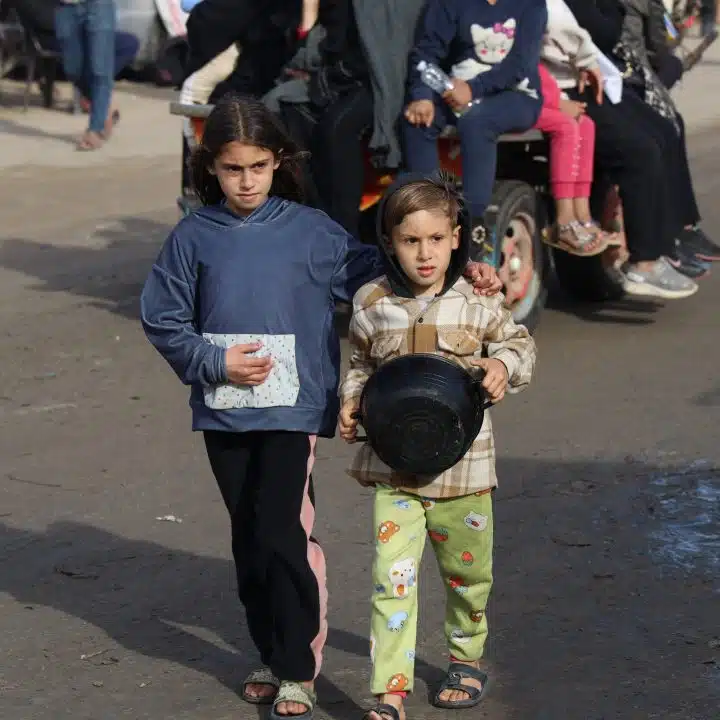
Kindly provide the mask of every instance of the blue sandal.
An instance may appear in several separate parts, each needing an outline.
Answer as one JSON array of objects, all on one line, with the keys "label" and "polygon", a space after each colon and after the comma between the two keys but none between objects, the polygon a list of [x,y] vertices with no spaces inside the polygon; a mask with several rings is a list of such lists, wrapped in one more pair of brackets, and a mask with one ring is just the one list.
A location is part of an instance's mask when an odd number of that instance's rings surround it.
[{"label": "blue sandal", "polygon": [[[451,709],[463,709],[477,706],[483,699],[489,684],[489,679],[487,674],[475,667],[462,663],[450,663],[447,674],[436,694],[433,703],[436,708]],[[446,690],[455,690],[465,692],[469,697],[462,700],[455,701],[441,700],[440,695]],[[479,681],[482,685],[481,689],[461,683],[463,677]]]}]

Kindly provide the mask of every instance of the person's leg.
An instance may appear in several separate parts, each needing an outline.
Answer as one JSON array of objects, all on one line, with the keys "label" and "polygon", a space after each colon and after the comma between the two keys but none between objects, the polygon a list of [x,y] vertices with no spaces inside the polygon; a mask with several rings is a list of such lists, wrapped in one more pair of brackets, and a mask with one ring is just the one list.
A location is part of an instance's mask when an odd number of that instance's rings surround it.
[{"label": "person's leg", "polygon": [[312,163],[313,175],[324,210],[351,234],[358,238],[360,213],[359,208],[365,179],[364,136],[373,122],[373,96],[369,87],[362,86],[344,95],[322,113],[315,128],[312,146]]},{"label": "person's leg", "polygon": [[435,110],[433,122],[430,127],[412,125],[403,117],[401,121],[404,152],[405,170],[414,173],[431,173],[439,169],[440,163],[437,141],[439,136],[448,124],[449,118],[449,110],[444,102],[438,99],[435,103]]},{"label": "person's leg", "polygon": [[82,4],[60,4],[55,11],[55,31],[62,57],[63,70],[68,80],[80,91],[83,96],[88,92],[84,70],[84,64],[86,41],[84,30],[84,8]]},{"label": "person's leg", "polygon": [[630,259],[625,268],[623,285],[626,292],[634,295],[667,299],[680,299],[694,294],[698,288],[696,284],[676,271],[665,257],[673,251],[673,235],[668,230],[669,220],[667,212],[669,202],[664,167],[663,147],[647,128],[643,101],[630,91],[623,92],[623,100],[619,104],[604,103],[598,106],[589,92],[582,96],[571,90],[572,98],[587,102],[587,111],[596,126],[595,172],[600,176],[606,175],[618,186],[622,202],[625,228]]},{"label": "person's leg", "polygon": [[[417,573],[420,565],[427,529],[424,509],[421,498],[390,488],[381,486],[376,488],[374,508],[375,554],[373,565],[373,585],[370,640],[372,667],[370,690],[380,704],[389,704],[401,711],[404,693],[412,691],[414,682],[414,663],[417,625],[418,591]],[[379,720],[382,715],[375,717],[371,720]]]},{"label": "person's leg", "polygon": [[258,475],[253,460],[262,437],[260,433],[207,432],[203,435],[210,464],[231,520],[232,550],[236,570],[238,595],[246,610],[248,627],[252,639],[260,654],[262,663],[268,666],[272,655],[273,641],[272,615],[264,592],[262,569],[252,561],[255,556],[255,532],[256,524],[255,511]]},{"label": "person's leg", "polygon": [[[438,501],[427,512],[429,533],[447,595],[445,630],[451,661],[478,667],[488,635],[488,625],[485,611],[492,585],[493,521],[492,492],[488,491],[478,494]],[[469,693],[459,690],[446,690],[439,696],[442,701],[456,702],[468,699]],[[479,680],[464,678],[460,683],[482,690]]]},{"label": "person's leg", "polygon": [[115,36],[114,53],[115,57],[114,64],[114,75],[116,77],[127,67],[133,63],[137,55],[139,48],[139,41],[137,37],[131,33],[120,31],[116,31]]},{"label": "person's leg", "polygon": [[562,110],[555,108],[543,107],[535,126],[549,137],[550,155],[550,170],[551,192],[555,202],[555,222],[548,237],[552,244],[579,254],[594,254],[604,249],[600,237],[582,227],[577,216],[575,204],[578,185],[577,181],[580,170],[581,130],[580,120],[576,120]]},{"label": "person's leg", "polygon": [[[311,474],[315,456],[315,437],[299,432],[269,431],[263,433],[253,470],[257,475],[256,532],[254,549],[255,561],[263,570],[262,592],[272,618],[274,642],[268,665],[279,680],[302,683],[310,688],[320,671],[322,652],[327,634],[327,596],[325,561],[321,548],[312,535],[315,514]],[[276,711],[281,714],[303,713],[308,708],[282,703]]]},{"label": "person's leg", "polygon": [[463,191],[472,217],[480,221],[491,198],[496,174],[497,152],[497,142],[500,135],[507,132],[526,130],[534,125],[538,117],[539,109],[537,101],[522,93],[511,91],[507,91],[484,99],[481,103],[474,105],[456,121],[460,137],[463,162]]},{"label": "person's leg", "polygon": [[114,47],[116,12],[113,0],[87,0],[87,23],[86,27],[90,84],[89,98],[91,102],[89,132],[102,136],[108,129],[106,125],[109,115],[114,77]]},{"label": "person's leg", "polygon": [[665,222],[665,210],[662,206],[665,200],[662,146],[647,132],[642,116],[638,111],[637,102],[642,102],[626,91],[620,104],[605,103],[597,105],[588,93],[582,97],[571,92],[577,99],[587,102],[587,113],[596,125],[595,155],[594,162],[596,174],[606,174],[618,185],[623,206],[628,246],[632,263],[653,262],[669,251],[671,238],[662,226]]}]

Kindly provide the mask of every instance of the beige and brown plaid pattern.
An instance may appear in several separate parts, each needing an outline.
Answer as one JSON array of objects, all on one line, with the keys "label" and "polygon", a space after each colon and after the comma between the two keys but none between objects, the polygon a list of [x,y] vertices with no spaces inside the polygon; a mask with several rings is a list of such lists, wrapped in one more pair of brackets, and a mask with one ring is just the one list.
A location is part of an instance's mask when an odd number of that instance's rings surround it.
[{"label": "beige and brown plaid pattern", "polygon": [[[463,279],[458,280],[452,288],[426,305],[414,298],[401,298],[394,295],[386,278],[381,278],[360,288],[354,299],[349,338],[352,351],[349,370],[340,389],[341,401],[358,400],[370,375],[384,362],[408,353],[433,353],[451,360],[472,371],[471,359],[479,357],[485,348],[489,357],[500,360],[508,367],[509,392],[519,392],[530,383],[536,359],[536,346],[526,328],[514,322],[501,294],[488,298],[474,295],[472,286]],[[482,429],[468,452],[458,464],[438,476],[408,476],[394,471],[383,463],[367,445],[361,446],[347,473],[365,485],[388,484],[411,493],[434,499],[464,496],[496,486],[494,441],[490,413],[486,413]]]}]

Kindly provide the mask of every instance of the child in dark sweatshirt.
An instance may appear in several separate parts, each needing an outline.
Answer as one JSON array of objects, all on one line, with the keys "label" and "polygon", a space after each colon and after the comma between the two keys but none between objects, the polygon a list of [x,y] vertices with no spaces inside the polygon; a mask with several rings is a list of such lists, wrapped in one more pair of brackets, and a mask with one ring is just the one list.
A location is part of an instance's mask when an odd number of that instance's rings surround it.
[{"label": "child in dark sweatshirt", "polygon": [[[410,55],[409,102],[405,111],[404,138],[408,171],[427,173],[439,169],[437,138],[448,124],[456,125],[461,139],[464,195],[475,227],[481,224],[484,212],[490,200],[495,179],[497,138],[503,133],[528,130],[536,123],[542,104],[538,67],[540,50],[547,21],[546,0],[430,0],[420,27],[415,47]],[[450,72],[455,88],[440,96],[424,84],[417,69],[421,61],[437,64]]]}]

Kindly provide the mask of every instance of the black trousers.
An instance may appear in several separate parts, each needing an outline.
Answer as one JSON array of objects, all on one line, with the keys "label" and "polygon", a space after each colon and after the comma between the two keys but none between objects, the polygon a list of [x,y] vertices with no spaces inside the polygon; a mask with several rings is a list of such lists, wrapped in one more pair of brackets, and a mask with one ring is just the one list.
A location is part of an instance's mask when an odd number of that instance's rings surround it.
[{"label": "black trousers", "polygon": [[[589,90],[582,96],[576,91],[569,91],[569,96],[587,103],[587,112],[596,124],[595,175],[619,186],[631,262],[651,261],[672,251],[674,239],[685,225],[697,222],[699,215],[695,201],[686,154],[684,129],[679,137],[670,122],[659,115],[628,87],[624,87],[622,101],[614,105],[607,101],[598,106]],[[603,199],[596,196],[608,187],[599,181],[593,185],[594,205]]]},{"label": "black trousers", "polygon": [[310,535],[315,512],[309,473],[314,455],[314,439],[303,433],[276,431],[239,433],[206,431],[204,435],[209,460],[231,520],[232,549],[237,575],[238,594],[245,607],[249,631],[263,662],[280,680],[311,681],[319,674],[321,652],[326,636],[326,606],[325,563],[320,547]]},{"label": "black trousers", "polygon": [[370,87],[359,85],[341,96],[321,112],[309,105],[297,106],[284,103],[282,113],[284,121],[293,136],[311,155],[309,169],[317,198],[311,193],[311,202],[316,199],[318,206],[355,237],[359,237],[360,204],[365,180],[364,137],[373,122],[373,99]]}]

